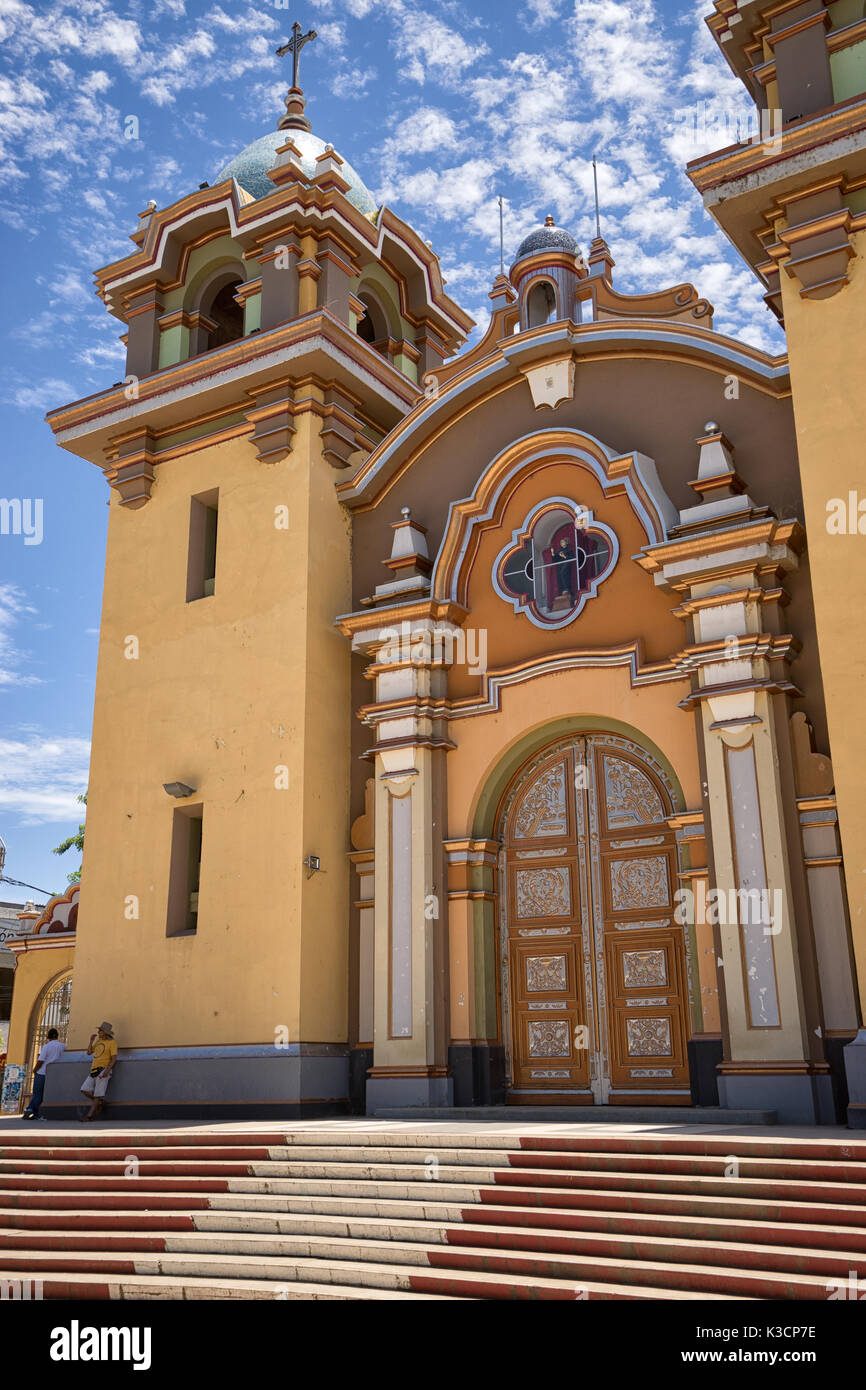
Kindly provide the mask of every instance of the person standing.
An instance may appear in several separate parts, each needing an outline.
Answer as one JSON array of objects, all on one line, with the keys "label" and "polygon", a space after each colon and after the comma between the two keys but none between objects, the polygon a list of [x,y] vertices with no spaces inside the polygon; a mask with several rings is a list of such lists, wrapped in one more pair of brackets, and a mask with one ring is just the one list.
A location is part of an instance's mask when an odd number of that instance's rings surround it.
[{"label": "person standing", "polygon": [[91,1036],[86,1053],[92,1058],[89,1074],[80,1091],[92,1101],[89,1114],[79,1117],[84,1121],[91,1121],[98,1117],[104,1107],[106,1093],[111,1075],[117,1059],[117,1044],[111,1023],[103,1022]]},{"label": "person standing", "polygon": [[33,1079],[33,1092],[27,1109],[23,1118],[30,1120],[38,1119],[44,1092],[47,1066],[51,1063],[58,1060],[65,1053],[65,1045],[60,1041],[57,1029],[51,1028],[48,1033],[47,1041],[39,1053]]}]

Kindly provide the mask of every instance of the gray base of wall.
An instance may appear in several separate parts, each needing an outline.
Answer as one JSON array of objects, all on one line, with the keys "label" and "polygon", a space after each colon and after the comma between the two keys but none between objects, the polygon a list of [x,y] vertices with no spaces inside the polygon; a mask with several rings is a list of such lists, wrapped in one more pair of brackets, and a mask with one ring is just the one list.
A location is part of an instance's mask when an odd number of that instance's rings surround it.
[{"label": "gray base of wall", "polygon": [[403,1107],[423,1109],[433,1107],[453,1107],[453,1077],[391,1076],[385,1077],[368,1077],[366,1088],[366,1114],[371,1115],[383,1107]]},{"label": "gray base of wall", "polygon": [[861,1028],[855,1037],[844,1047],[844,1060],[848,1094],[847,1099],[847,1123],[851,1129],[866,1129],[866,1028]]},{"label": "gray base of wall", "polygon": [[[286,1118],[349,1113],[349,1049],[342,1044],[290,1044],[284,1048],[265,1045],[121,1050],[106,1098],[104,1119],[192,1119]],[[48,1068],[42,1114],[49,1119],[75,1118],[81,1106],[89,1103],[79,1090],[89,1071],[89,1060],[85,1053],[70,1053]]]},{"label": "gray base of wall", "polygon": [[719,1076],[718,1086],[721,1105],[728,1108],[771,1109],[776,1111],[779,1124],[832,1125],[837,1123],[833,1092],[832,1078],[828,1075],[739,1074]]}]

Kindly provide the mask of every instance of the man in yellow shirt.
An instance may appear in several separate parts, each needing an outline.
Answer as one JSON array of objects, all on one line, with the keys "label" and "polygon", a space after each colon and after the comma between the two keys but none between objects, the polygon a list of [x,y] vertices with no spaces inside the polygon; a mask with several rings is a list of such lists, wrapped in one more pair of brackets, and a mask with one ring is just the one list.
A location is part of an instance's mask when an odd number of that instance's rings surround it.
[{"label": "man in yellow shirt", "polygon": [[89,1113],[80,1119],[87,1121],[95,1120],[102,1111],[110,1078],[117,1059],[117,1043],[114,1036],[112,1023],[103,1022],[91,1036],[86,1053],[92,1058],[90,1072],[80,1091],[92,1100]]}]

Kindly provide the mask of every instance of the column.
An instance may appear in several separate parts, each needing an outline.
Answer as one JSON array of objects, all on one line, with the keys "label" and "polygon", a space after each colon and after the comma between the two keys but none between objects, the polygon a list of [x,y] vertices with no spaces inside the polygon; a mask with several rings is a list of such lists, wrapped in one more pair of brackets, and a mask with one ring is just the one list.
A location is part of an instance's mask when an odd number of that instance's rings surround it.
[{"label": "column", "polygon": [[460,1106],[496,1104],[504,1100],[504,1051],[497,1037],[495,935],[496,880],[499,844],[491,840],[455,839],[445,842],[448,866],[448,935],[450,998],[449,1019],[450,1031],[449,1060],[454,1079],[454,1104]]},{"label": "column", "polygon": [[808,891],[800,847],[793,747],[790,732],[790,698],[799,695],[788,671],[799,647],[785,627],[784,575],[795,568],[805,539],[797,521],[780,521],[753,503],[735,469],[731,444],[712,423],[701,438],[698,477],[691,485],[704,501],[683,511],[667,542],[649,549],[640,563],[681,600],[675,613],[689,623],[691,639],[676,658],[692,679],[692,693],[681,707],[697,710],[705,771],[706,820],[711,848],[708,898],[723,975],[723,1059],[718,1068],[720,1102],[726,1107],[771,1110],[788,1123],[834,1123],[835,1117],[830,1070],[822,1041],[823,1019]]}]

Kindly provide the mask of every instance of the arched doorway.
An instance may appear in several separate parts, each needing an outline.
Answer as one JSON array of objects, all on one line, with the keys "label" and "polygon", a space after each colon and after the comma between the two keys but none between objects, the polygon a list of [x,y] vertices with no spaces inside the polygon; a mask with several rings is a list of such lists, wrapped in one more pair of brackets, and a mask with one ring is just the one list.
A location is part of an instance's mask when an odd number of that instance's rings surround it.
[{"label": "arched doorway", "polygon": [[667,822],[675,807],[663,768],[637,742],[601,732],[574,735],[535,755],[512,780],[501,805],[498,823],[503,846],[500,874],[500,957],[503,1028],[511,1100],[526,1103],[640,1104],[689,1104],[688,989],[684,928],[676,922],[677,855],[675,835]]},{"label": "arched doorway", "polygon": [[72,970],[56,975],[42,990],[33,1009],[27,1053],[27,1071],[22,1095],[29,1097],[32,1093],[34,1069],[40,1052],[47,1041],[49,1029],[57,1029],[59,1041],[65,1044],[67,1040],[71,1002]]}]

